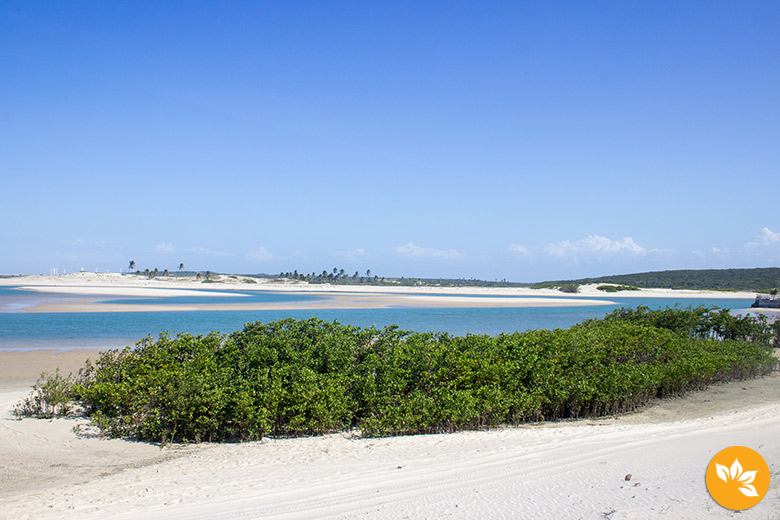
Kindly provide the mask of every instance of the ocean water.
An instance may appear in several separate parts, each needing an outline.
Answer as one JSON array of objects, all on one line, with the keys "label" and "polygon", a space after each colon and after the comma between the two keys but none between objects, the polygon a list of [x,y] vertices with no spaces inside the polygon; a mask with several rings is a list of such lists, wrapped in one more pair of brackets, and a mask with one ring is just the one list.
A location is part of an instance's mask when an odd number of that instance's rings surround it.
[{"label": "ocean water", "polygon": [[[241,328],[248,322],[269,322],[288,317],[301,319],[311,317],[364,327],[398,325],[401,329],[418,332],[441,331],[457,335],[472,334],[496,334],[542,328],[566,328],[587,319],[601,317],[619,307],[645,305],[652,308],[680,305],[702,305],[745,310],[753,301],[749,299],[650,298],[629,298],[610,295],[602,298],[604,305],[584,307],[464,308],[422,308],[400,307],[380,309],[341,309],[262,311],[187,311],[153,312],[27,313],[23,309],[40,301],[93,300],[94,296],[85,297],[18,291],[0,286],[0,350],[96,348],[120,347],[134,344],[145,336],[157,336],[161,331],[205,334],[213,330],[228,333]],[[124,303],[221,303],[219,297],[204,297],[199,302],[197,296],[162,298],[122,298]],[[266,293],[250,293],[243,301],[286,302],[318,298],[313,296]],[[232,303],[239,299],[225,297]],[[263,300],[249,300],[257,297]]]}]

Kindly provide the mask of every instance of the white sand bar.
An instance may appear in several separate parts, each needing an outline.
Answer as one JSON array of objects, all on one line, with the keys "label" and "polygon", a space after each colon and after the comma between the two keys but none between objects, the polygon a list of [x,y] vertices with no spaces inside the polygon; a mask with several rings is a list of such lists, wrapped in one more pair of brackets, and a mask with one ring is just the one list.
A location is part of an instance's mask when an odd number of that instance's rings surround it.
[{"label": "white sand bar", "polygon": [[382,285],[347,285],[313,284],[289,280],[284,282],[227,275],[213,275],[212,283],[206,283],[193,277],[159,277],[151,279],[144,276],[113,273],[99,273],[81,272],[62,275],[31,275],[7,278],[0,278],[0,286],[9,286],[108,287],[133,287],[179,289],[206,289],[223,291],[246,290],[317,293],[419,294],[475,295],[498,296],[550,296],[575,299],[583,297],[608,297],[612,296],[645,298],[649,297],[668,298],[755,298],[755,292],[741,292],[657,289],[644,289],[637,291],[624,291],[617,293],[607,293],[597,290],[595,284],[581,286],[578,294],[567,294],[555,289],[535,289],[527,287],[437,287],[433,286],[417,287]]},{"label": "white sand bar", "polygon": [[22,290],[50,293],[104,296],[125,296],[158,297],[194,296],[201,297],[241,297],[246,295],[233,292],[217,292],[189,289],[145,287],[122,286],[43,286],[22,286],[18,288]]},{"label": "white sand bar", "polygon": [[[143,276],[85,272],[55,276],[36,275],[0,279],[0,285],[18,285],[25,290],[86,296],[94,296],[95,300],[61,301],[45,302],[25,307],[24,312],[108,312],[153,311],[334,309],[384,308],[394,306],[443,307],[541,307],[607,305],[613,303],[609,297],[708,298],[740,298],[752,301],[754,293],[710,291],[681,291],[665,289],[647,289],[608,294],[597,290],[595,285],[582,286],[578,294],[567,294],[554,289],[535,289],[524,287],[420,287],[312,284],[294,281],[281,282],[230,275],[215,275],[208,285],[192,277],[163,277],[151,279]],[[186,304],[170,304],[166,302],[139,304],[101,303],[98,299],[105,296],[138,296],[143,297],[188,296],[244,296],[238,292],[272,292],[293,293],[320,297],[315,299],[289,302],[252,302],[237,297],[234,302]]]},{"label": "white sand bar", "polygon": [[522,297],[524,298],[499,297],[481,298],[470,296],[411,295],[399,296],[399,304],[406,303],[410,305],[429,304],[427,305],[444,304],[452,306],[475,307],[545,307],[568,306],[582,306],[614,304],[614,302],[603,300],[595,300],[582,298],[572,299],[548,297],[544,298]]}]

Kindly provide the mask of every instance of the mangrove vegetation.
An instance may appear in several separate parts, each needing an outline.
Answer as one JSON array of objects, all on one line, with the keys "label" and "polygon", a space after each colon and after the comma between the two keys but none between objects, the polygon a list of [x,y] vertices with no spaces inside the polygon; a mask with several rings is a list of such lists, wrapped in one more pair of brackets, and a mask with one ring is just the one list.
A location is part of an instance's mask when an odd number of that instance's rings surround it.
[{"label": "mangrove vegetation", "polygon": [[352,430],[368,436],[448,432],[548,420],[621,413],[635,409],[655,397],[674,396],[715,383],[767,374],[776,366],[770,343],[776,340],[777,328],[757,319],[704,308],[653,310],[642,308],[617,310],[603,319],[584,322],[569,329],[537,330],[494,336],[404,332],[395,327],[362,328],[314,319],[248,323],[243,329],[227,335],[218,334],[148,337],[132,348],[107,351],[84,367],[78,376],[37,385],[38,399],[17,408],[18,415],[55,414],[58,409],[47,405],[40,391],[50,391],[61,405],[64,393],[78,404],[106,436],[129,436],[153,442],[247,441],[269,436],[293,436]]}]

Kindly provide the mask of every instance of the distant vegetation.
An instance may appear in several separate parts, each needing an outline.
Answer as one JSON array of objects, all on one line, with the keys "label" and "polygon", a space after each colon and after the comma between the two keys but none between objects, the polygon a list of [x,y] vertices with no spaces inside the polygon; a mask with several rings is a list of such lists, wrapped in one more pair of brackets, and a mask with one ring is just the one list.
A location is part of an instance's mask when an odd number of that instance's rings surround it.
[{"label": "distant vegetation", "polygon": [[677,270],[640,273],[568,280],[540,282],[533,287],[544,287],[559,286],[565,284],[618,284],[649,288],[661,288],[711,290],[767,291],[780,287],[780,268],[755,268],[751,269],[737,269]]},{"label": "distant vegetation", "polygon": [[[660,288],[714,290],[736,290],[765,292],[780,286],[780,268],[729,269],[713,270],[681,270],[650,272],[568,280],[548,281],[536,283],[509,282],[505,279],[492,281],[475,279],[416,278],[402,277],[380,277],[368,271],[364,275],[358,272],[350,275],[344,269],[335,268],[317,273],[302,274],[297,271],[279,273],[277,278],[304,281],[311,283],[349,284],[362,284],[394,286],[453,287],[516,287],[555,288],[567,293],[577,293],[581,284],[601,284],[600,289],[606,292],[637,290],[642,287],[647,288]],[[263,277],[272,277],[269,275],[259,275]]]},{"label": "distant vegetation", "polygon": [[[568,293],[577,293],[582,284],[600,284],[599,289],[608,292],[635,290],[639,288],[653,288],[767,292],[780,288],[780,268],[681,270],[659,271],[566,280],[545,281],[536,283],[513,282],[505,280],[484,280],[473,278],[456,278],[384,277],[367,270],[363,272],[356,271],[351,273],[342,268],[335,267],[317,272],[306,273],[295,270],[271,274],[240,274],[244,279],[263,279],[281,281],[291,280],[315,284],[391,286],[414,287],[516,287],[553,288]],[[135,261],[130,261],[128,268],[137,275],[150,278],[165,277],[193,277],[205,283],[218,281],[219,277],[228,275],[207,271],[184,271],[184,264],[180,263],[177,270],[137,269]],[[9,275],[0,275],[3,279]]]},{"label": "distant vegetation", "polygon": [[526,283],[509,282],[505,280],[490,281],[475,279],[416,278],[400,277],[381,277],[372,273],[370,269],[366,270],[364,274],[357,271],[350,275],[344,268],[335,267],[331,270],[324,270],[320,272],[300,273],[296,270],[291,272],[282,272],[276,278],[302,281],[315,284],[324,283],[339,285],[368,285],[422,287],[526,287],[531,285]]},{"label": "distant vegetation", "polygon": [[[728,312],[701,308],[654,311],[643,308],[617,310],[602,320],[591,320],[568,329],[539,330],[495,336],[407,333],[395,327],[365,329],[317,320],[286,319],[267,324],[251,323],[228,336],[214,333],[204,336],[162,334],[157,341],[147,337],[133,349],[107,351],[83,369],[78,378],[39,383],[38,388],[47,389],[62,403],[63,386],[69,398],[75,399],[105,435],[165,443],[176,441],[244,441],[270,436],[309,435],[358,428],[364,436],[447,432],[542,420],[611,414],[632,410],[656,396],[673,396],[717,382],[766,374],[777,364],[769,345],[778,331],[761,319],[729,316]],[[57,410],[34,400],[17,408],[19,416],[34,415],[38,408],[49,414]]]},{"label": "distant vegetation", "polygon": [[690,338],[705,339],[711,338],[765,344],[780,348],[780,318],[770,322],[766,315],[753,316],[732,315],[728,309],[717,309],[704,306],[681,308],[677,307],[653,310],[646,306],[639,306],[635,308],[620,308],[605,316],[604,321],[637,324],[665,329]]},{"label": "distant vegetation", "polygon": [[600,285],[595,288],[602,291],[611,293],[625,291],[637,291],[641,289],[635,286],[625,285],[620,285],[606,284],[604,285]]}]

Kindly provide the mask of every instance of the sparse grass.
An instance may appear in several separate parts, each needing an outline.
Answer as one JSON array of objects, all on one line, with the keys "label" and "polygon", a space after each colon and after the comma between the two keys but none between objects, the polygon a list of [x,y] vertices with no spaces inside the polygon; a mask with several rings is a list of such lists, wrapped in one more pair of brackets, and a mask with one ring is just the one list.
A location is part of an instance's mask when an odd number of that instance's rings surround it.
[{"label": "sparse grass", "polygon": [[65,377],[61,375],[58,367],[54,374],[43,372],[33,387],[31,394],[16,405],[13,410],[14,415],[18,418],[26,417],[49,418],[68,415],[73,410],[72,401],[72,392],[75,379],[71,374]]}]

